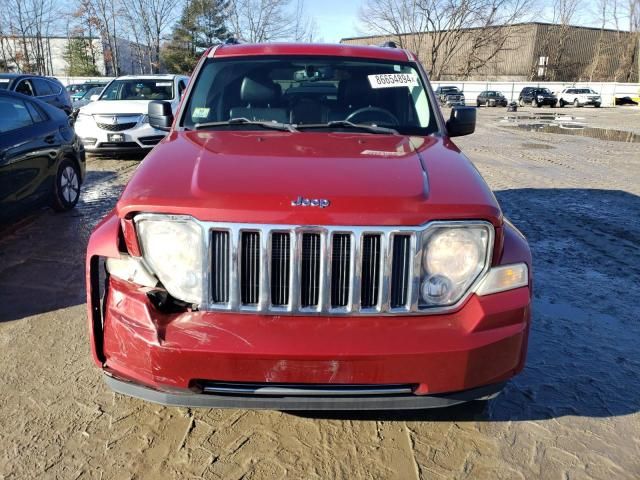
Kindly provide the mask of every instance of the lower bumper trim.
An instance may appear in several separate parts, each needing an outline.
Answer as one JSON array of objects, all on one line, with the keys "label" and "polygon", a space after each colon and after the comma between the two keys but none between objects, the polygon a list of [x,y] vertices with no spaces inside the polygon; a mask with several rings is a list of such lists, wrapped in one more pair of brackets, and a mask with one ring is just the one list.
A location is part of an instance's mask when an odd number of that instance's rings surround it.
[{"label": "lower bumper trim", "polygon": [[284,391],[273,391],[268,395],[245,395],[233,393],[227,394],[195,393],[188,391],[181,393],[159,391],[134,383],[118,379],[104,374],[105,383],[115,392],[163,405],[196,408],[233,408],[287,410],[405,410],[447,407],[474,400],[493,398],[501,391],[505,383],[499,383],[458,392],[429,395],[400,394],[332,396],[307,396]]}]

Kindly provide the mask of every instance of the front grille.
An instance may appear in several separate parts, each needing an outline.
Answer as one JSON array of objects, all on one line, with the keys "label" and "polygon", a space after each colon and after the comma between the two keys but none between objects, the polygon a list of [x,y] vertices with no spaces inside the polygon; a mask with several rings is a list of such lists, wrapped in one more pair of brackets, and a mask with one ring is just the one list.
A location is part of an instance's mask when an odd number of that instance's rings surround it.
[{"label": "front grille", "polygon": [[208,299],[203,308],[210,310],[273,312],[279,314],[356,314],[397,313],[416,311],[418,302],[416,273],[419,269],[420,257],[415,253],[420,232],[408,228],[398,229],[369,227],[305,227],[301,226],[229,224],[209,224],[209,270],[205,273],[209,287]]},{"label": "front grille", "polygon": [[127,130],[133,128],[138,122],[129,122],[131,123],[111,124],[97,123],[97,126],[101,129],[113,132],[117,132]]}]

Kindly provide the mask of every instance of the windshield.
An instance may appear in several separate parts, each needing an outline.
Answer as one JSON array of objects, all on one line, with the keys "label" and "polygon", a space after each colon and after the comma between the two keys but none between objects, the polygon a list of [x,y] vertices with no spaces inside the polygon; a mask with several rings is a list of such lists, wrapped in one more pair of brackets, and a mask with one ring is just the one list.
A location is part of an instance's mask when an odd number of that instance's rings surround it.
[{"label": "windshield", "polygon": [[[282,125],[295,125],[301,129],[305,126],[338,130],[353,128],[357,125],[372,125],[389,128],[402,133],[419,135],[432,133],[437,130],[436,121],[422,80],[412,64],[396,63],[367,59],[281,56],[268,56],[208,60],[196,79],[192,92],[185,107],[181,125],[187,128],[201,128],[217,122],[228,122],[233,119],[245,119],[251,122],[275,122]],[[232,122],[227,128],[242,129],[260,128],[249,122]]]},{"label": "windshield", "polygon": [[547,95],[551,95],[553,93],[547,88],[540,88],[542,89],[538,89],[537,92],[539,94]]},{"label": "windshield", "polygon": [[128,79],[126,80],[115,80],[106,87],[100,99],[101,100],[170,100],[174,98],[173,89],[173,83],[171,80],[149,79]]}]

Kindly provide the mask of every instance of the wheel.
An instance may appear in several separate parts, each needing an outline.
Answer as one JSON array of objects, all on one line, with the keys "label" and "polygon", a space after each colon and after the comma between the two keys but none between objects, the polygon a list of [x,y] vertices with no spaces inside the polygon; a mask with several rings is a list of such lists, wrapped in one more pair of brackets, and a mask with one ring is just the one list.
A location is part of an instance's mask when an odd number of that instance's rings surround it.
[{"label": "wheel", "polygon": [[531,103],[532,107],[540,107],[540,106],[535,98],[533,98]]},{"label": "wheel", "polygon": [[559,101],[559,107],[562,108],[565,106],[565,102],[561,99]]},{"label": "wheel", "polygon": [[597,103],[595,104],[594,105],[595,108],[600,108],[601,106],[601,104],[599,103]]},{"label": "wheel", "polygon": [[574,107],[578,108],[580,105],[578,99],[575,99],[573,103]]},{"label": "wheel", "polygon": [[521,98],[519,98],[518,102],[520,107],[524,107],[525,105],[524,100]]},{"label": "wheel", "polygon": [[478,109],[481,105],[481,102],[478,101],[476,102],[477,104]]},{"label": "wheel", "polygon": [[54,187],[52,194],[51,207],[57,211],[65,211],[74,208],[79,199],[81,182],[80,177],[80,173],[77,166],[72,162],[65,159],[60,164],[56,173]]},{"label": "wheel", "polygon": [[[355,123],[367,123],[376,124],[381,123],[384,125],[390,125],[395,126],[399,125],[399,120],[392,113],[385,109],[376,107],[363,107],[351,113],[345,120]],[[382,123],[378,121],[382,119]]]}]

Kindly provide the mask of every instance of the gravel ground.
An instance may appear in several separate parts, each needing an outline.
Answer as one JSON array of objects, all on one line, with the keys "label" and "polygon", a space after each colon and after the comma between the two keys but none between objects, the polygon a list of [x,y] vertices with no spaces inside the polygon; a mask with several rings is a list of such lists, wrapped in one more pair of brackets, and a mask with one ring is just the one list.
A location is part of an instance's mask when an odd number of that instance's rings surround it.
[{"label": "gravel ground", "polygon": [[165,408],[116,395],[108,391],[90,360],[86,331],[83,274],[84,249],[92,226],[110,209],[138,161],[91,159],[82,201],[74,212],[56,215],[45,209],[0,232],[0,366],[0,479],[156,479],[361,478],[622,479],[640,479],[640,356],[637,345],[640,334],[640,145],[610,140],[620,135],[585,129],[591,136],[555,134],[547,114],[563,113],[597,129],[620,129],[640,135],[640,108],[599,109],[524,109],[519,120],[502,121],[504,109],[480,109],[477,133],[457,141],[490,183],[507,214],[529,238],[534,255],[535,285],[534,318],[527,367],[497,399],[486,405],[407,413],[293,414],[278,412]]}]

